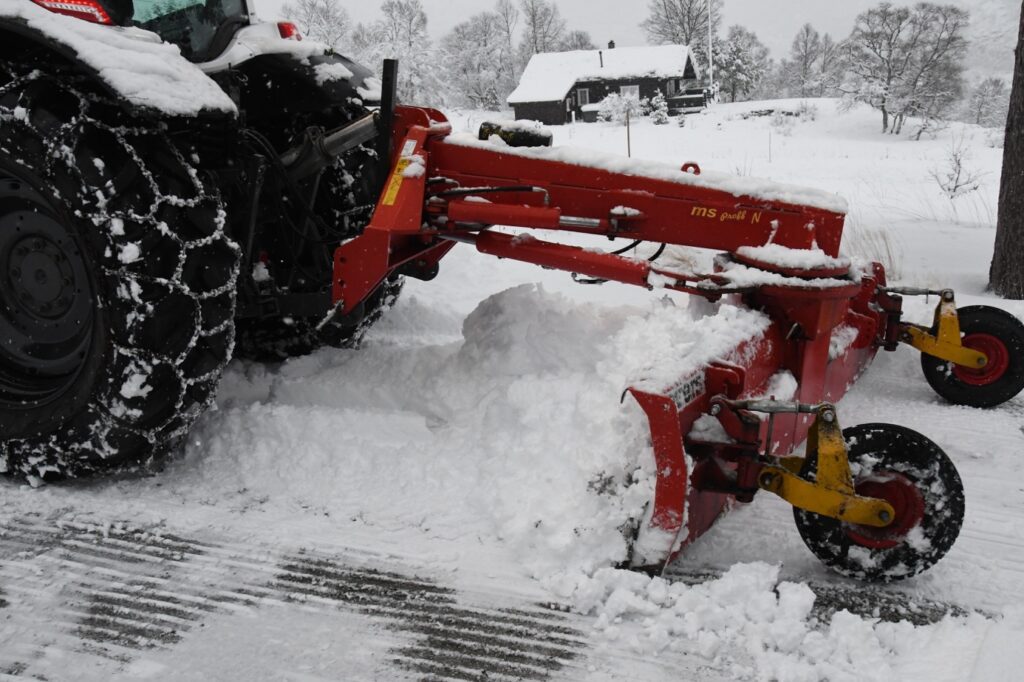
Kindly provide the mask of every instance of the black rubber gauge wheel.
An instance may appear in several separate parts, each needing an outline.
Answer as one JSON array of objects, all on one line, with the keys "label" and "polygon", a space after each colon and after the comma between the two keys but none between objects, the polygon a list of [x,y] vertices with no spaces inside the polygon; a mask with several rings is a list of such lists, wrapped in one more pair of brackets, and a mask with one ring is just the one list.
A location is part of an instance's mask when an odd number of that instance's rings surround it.
[{"label": "black rubber gauge wheel", "polygon": [[159,123],[137,119],[87,88],[39,71],[0,64],[0,470],[41,481],[144,463],[172,449],[207,406],[233,348],[233,318],[239,251],[224,232],[225,216],[221,201],[163,132]]},{"label": "black rubber gauge wheel", "polygon": [[979,369],[964,368],[926,354],[921,355],[922,368],[927,381],[936,392],[951,403],[975,407],[993,407],[1008,401],[1024,390],[1024,323],[1008,312],[990,306],[968,306],[958,310],[963,345],[984,353],[989,358],[986,367]]},{"label": "black rubber gauge wheel", "polygon": [[[884,499],[895,508],[895,519],[888,527],[882,528],[855,525],[795,508],[794,514],[797,527],[806,545],[822,562],[841,574],[858,579],[885,582],[907,578],[924,571],[940,560],[950,549],[958,536],[965,510],[963,485],[954,465],[936,444],[919,433],[903,427],[886,424],[863,424],[843,430],[856,491],[861,495]],[[814,481],[817,462],[808,458],[800,475]]]}]

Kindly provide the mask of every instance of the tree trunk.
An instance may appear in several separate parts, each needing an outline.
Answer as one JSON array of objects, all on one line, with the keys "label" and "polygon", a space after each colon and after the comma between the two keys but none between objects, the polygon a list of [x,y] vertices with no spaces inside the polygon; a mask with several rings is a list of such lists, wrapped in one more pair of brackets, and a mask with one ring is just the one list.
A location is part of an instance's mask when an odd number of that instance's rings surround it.
[{"label": "tree trunk", "polygon": [[994,253],[990,271],[990,287],[997,295],[1013,299],[1024,299],[1024,3],[1022,3],[1022,14],[1020,22],[1020,35],[1016,52],[1015,66],[1004,147],[1003,164],[998,211],[998,222]]},{"label": "tree trunk", "polygon": [[881,105],[881,109],[883,124],[883,134],[888,132],[889,128],[889,115],[885,104],[884,103]]}]

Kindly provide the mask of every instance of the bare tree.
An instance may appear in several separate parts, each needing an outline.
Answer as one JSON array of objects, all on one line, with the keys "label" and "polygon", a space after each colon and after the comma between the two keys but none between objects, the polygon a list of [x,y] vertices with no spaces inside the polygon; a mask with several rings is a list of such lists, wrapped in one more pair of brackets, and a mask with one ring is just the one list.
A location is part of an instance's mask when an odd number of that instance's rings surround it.
[{"label": "bare tree", "polygon": [[1006,120],[1010,93],[1005,81],[999,78],[987,78],[978,84],[971,92],[965,104],[965,117],[968,122],[987,127],[1004,127]]},{"label": "bare tree", "polygon": [[[640,25],[650,43],[657,44],[676,44],[690,46],[699,64],[706,68],[708,36],[708,10],[709,0],[650,0],[648,8],[649,16]],[[712,34],[717,36],[720,28],[724,0],[710,0],[712,15]]]},{"label": "bare tree", "polygon": [[575,30],[568,33],[562,43],[561,48],[562,51],[584,50],[594,50],[598,48],[593,42],[589,33],[585,31]]},{"label": "bare tree", "polygon": [[1013,299],[1024,299],[1024,5],[1022,5],[1019,29],[1019,39],[1015,55],[1015,66],[1005,138],[995,249],[990,271],[990,286],[996,294]]},{"label": "bare tree", "polygon": [[307,37],[324,43],[332,47],[336,47],[341,44],[349,31],[351,23],[348,13],[337,0],[297,0],[296,4],[287,3],[282,8],[282,13],[291,20],[297,23],[302,34]]},{"label": "bare tree", "polygon": [[823,97],[833,94],[841,83],[843,67],[840,45],[835,42],[827,32],[821,39],[820,55],[817,65],[817,95]]},{"label": "bare tree", "polygon": [[522,69],[517,53],[515,42],[516,31],[519,23],[520,14],[512,0],[498,0],[495,9],[495,13],[498,17],[503,40],[501,55],[503,81],[500,88],[502,95],[502,102],[513,91],[518,84]]},{"label": "bare tree", "polygon": [[842,87],[845,93],[858,100],[867,102],[881,111],[883,132],[900,133],[908,116],[920,116],[926,123],[939,117],[958,100],[962,91],[963,60],[968,46],[964,36],[969,20],[968,12],[957,7],[919,3],[912,8],[896,7],[886,2],[859,15],[853,32],[846,42],[846,58],[851,80]]},{"label": "bare tree", "polygon": [[556,5],[546,0],[521,0],[520,6],[524,23],[523,53],[527,61],[530,56],[538,53],[558,51],[566,33],[567,26]]},{"label": "bare tree", "polygon": [[788,78],[795,93],[802,97],[808,96],[817,90],[818,71],[817,64],[821,58],[822,48],[821,35],[808,23],[802,26],[792,44],[790,52],[790,60],[786,62],[788,66]]}]

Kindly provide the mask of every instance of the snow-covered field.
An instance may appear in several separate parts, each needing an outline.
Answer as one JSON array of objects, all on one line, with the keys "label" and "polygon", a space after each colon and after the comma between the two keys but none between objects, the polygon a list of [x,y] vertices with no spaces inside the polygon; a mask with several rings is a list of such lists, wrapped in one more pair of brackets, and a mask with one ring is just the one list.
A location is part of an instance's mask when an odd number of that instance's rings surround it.
[{"label": "snow-covered field", "polygon": [[[659,579],[608,568],[626,556],[620,527],[640,514],[650,494],[653,464],[640,411],[619,395],[652,361],[706,340],[687,335],[705,308],[686,299],[613,285],[576,286],[568,275],[490,259],[467,249],[447,257],[435,282],[408,282],[403,298],[357,351],[324,351],[274,367],[234,364],[225,379],[217,407],[193,434],[185,452],[152,477],[31,488],[0,482],[0,679],[34,675],[52,679],[482,679],[556,679],[1011,680],[1024,663],[1024,397],[991,412],[945,405],[928,389],[912,351],[884,354],[839,407],[845,425],[879,420],[905,425],[933,438],[955,460],[967,489],[967,516],[958,544],[932,571],[896,586],[868,588],[830,575],[802,545],[787,505],[766,495],[728,515]],[[956,287],[960,305],[985,302],[1024,316],[1024,305],[991,299],[984,291],[992,245],[1002,149],[990,147],[991,132],[958,125],[919,142],[879,134],[879,115],[863,107],[841,112],[832,100],[720,106],[677,127],[640,122],[632,130],[633,156],[804,185],[842,194],[851,204],[846,243],[851,254],[881,259],[907,284]],[[601,123],[555,128],[555,144],[626,153],[625,128]],[[951,203],[934,180],[956,143],[970,150],[967,167],[980,175],[980,189]],[[456,130],[473,130],[485,116],[476,111],[453,116]],[[743,117],[765,108],[802,109],[804,116]],[[931,305],[912,301],[912,313],[925,320]]]}]

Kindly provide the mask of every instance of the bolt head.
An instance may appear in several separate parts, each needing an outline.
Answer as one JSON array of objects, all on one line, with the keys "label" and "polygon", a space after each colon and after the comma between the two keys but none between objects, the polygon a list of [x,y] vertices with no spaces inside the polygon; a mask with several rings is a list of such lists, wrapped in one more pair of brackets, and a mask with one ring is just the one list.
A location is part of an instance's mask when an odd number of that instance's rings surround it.
[{"label": "bolt head", "polygon": [[822,413],[822,417],[823,421],[827,423],[831,423],[835,421],[835,412],[831,410],[827,410]]},{"label": "bolt head", "polygon": [[890,523],[892,519],[891,514],[887,511],[883,510],[878,513],[878,519],[884,523]]},{"label": "bolt head", "polygon": [[721,409],[722,409],[720,404],[714,404],[716,405],[712,405],[710,412],[711,416],[717,416],[721,413]]}]

